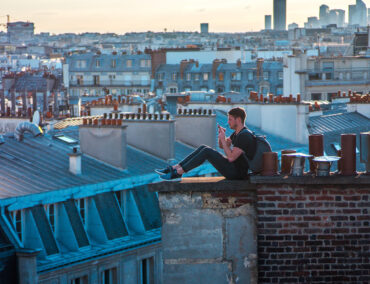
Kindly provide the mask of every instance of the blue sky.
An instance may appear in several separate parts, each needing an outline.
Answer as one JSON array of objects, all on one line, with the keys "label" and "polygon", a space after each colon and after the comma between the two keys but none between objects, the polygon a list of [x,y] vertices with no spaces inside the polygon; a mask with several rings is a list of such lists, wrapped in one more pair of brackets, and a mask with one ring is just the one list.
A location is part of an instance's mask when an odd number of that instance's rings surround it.
[{"label": "blue sky", "polygon": [[[165,27],[169,31],[192,31],[199,30],[199,22],[209,22],[211,32],[235,32],[258,31],[264,27],[264,15],[272,13],[273,0],[261,0],[257,1],[251,0],[159,0],[155,1],[149,0],[106,0],[102,1],[90,0],[1,0],[0,24],[6,22],[6,14],[10,15],[12,21],[31,21],[35,23],[36,33],[43,32],[59,33],[70,32],[113,32],[121,34],[132,31],[163,31]],[[342,9],[346,11],[346,22],[348,18],[348,5],[355,4],[355,0],[306,0],[287,0],[287,23],[297,22],[301,27],[309,16],[319,16],[319,6],[324,3],[333,9]],[[366,0],[366,6],[370,6],[370,0]]]}]

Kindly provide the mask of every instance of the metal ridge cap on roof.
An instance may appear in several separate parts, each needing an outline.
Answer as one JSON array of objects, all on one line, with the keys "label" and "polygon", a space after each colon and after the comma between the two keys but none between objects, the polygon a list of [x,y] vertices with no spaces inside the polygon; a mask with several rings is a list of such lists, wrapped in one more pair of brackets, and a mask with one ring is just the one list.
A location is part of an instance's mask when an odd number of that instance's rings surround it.
[{"label": "metal ridge cap on roof", "polygon": [[[98,194],[113,191],[125,190],[136,187],[159,181],[159,177],[155,172],[149,174],[132,176],[94,184],[90,184],[67,188],[43,192],[35,193],[14,197],[0,199],[0,206],[9,206],[9,210],[17,210],[32,207],[41,204],[45,204],[62,202],[71,198],[78,199],[97,195]],[[57,191],[60,194],[56,194]]]}]

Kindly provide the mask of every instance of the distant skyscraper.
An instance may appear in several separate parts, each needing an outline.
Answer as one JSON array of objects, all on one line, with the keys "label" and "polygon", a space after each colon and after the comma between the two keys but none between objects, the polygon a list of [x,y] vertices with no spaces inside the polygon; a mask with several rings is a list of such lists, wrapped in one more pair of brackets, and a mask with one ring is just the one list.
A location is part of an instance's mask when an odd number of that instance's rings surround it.
[{"label": "distant skyscraper", "polygon": [[272,23],[272,16],[270,15],[265,15],[265,30],[271,30],[272,26],[271,27]]},{"label": "distant skyscraper", "polygon": [[366,26],[367,24],[367,11],[366,4],[361,0],[356,0],[356,5],[349,5],[349,24],[352,25]]},{"label": "distant skyscraper", "polygon": [[274,30],[286,30],[286,10],[287,12],[286,5],[286,0],[274,0],[273,3],[273,16],[274,26]]},{"label": "distant skyscraper", "polygon": [[337,22],[337,27],[344,27],[345,23],[345,10],[339,9],[334,10],[337,11],[338,15]]},{"label": "distant skyscraper", "polygon": [[200,26],[201,34],[208,34],[209,30],[209,24],[207,23],[201,23]]},{"label": "distant skyscraper", "polygon": [[366,26],[367,24],[367,8],[365,3],[361,0],[356,0],[356,7],[359,23],[357,23],[361,26]]},{"label": "distant skyscraper", "polygon": [[321,26],[326,26],[328,23],[329,7],[326,5],[321,5],[320,7],[319,18]]},{"label": "distant skyscraper", "polygon": [[370,25],[370,8],[368,8],[368,25]]},{"label": "distant skyscraper", "polygon": [[348,21],[349,25],[354,25],[356,20],[356,5],[351,5],[347,6],[349,7],[349,16]]}]

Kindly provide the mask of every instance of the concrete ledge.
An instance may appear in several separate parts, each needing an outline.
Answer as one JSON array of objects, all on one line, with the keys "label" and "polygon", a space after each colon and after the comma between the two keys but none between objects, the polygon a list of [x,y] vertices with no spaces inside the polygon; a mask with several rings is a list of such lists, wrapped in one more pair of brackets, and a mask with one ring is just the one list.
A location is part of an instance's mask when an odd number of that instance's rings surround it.
[{"label": "concrete ledge", "polygon": [[201,177],[196,178],[184,178],[180,181],[176,182],[164,182],[152,184],[149,185],[149,190],[159,192],[204,192],[227,191],[252,191],[256,189],[256,185],[252,184],[247,180],[227,180],[223,177],[206,177],[208,178]]},{"label": "concrete ledge", "polygon": [[279,184],[302,185],[361,185],[370,186],[370,175],[361,174],[354,176],[344,176],[333,174],[328,177],[319,177],[309,174],[307,174],[301,177],[283,176],[280,175],[276,176],[251,176],[250,180],[251,184],[257,185],[268,184],[273,184],[277,185]]}]

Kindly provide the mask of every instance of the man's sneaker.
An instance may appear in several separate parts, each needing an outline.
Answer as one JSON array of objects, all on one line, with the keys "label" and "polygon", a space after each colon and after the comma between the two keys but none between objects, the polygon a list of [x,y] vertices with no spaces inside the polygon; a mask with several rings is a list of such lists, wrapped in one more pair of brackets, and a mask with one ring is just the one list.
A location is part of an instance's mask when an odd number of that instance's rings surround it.
[{"label": "man's sneaker", "polygon": [[168,173],[160,176],[161,179],[169,181],[179,181],[181,179],[182,175],[178,174],[176,169],[173,169]]},{"label": "man's sneaker", "polygon": [[155,169],[155,172],[159,174],[159,175],[163,175],[168,173],[171,172],[172,166],[168,166],[168,167],[161,169]]}]

